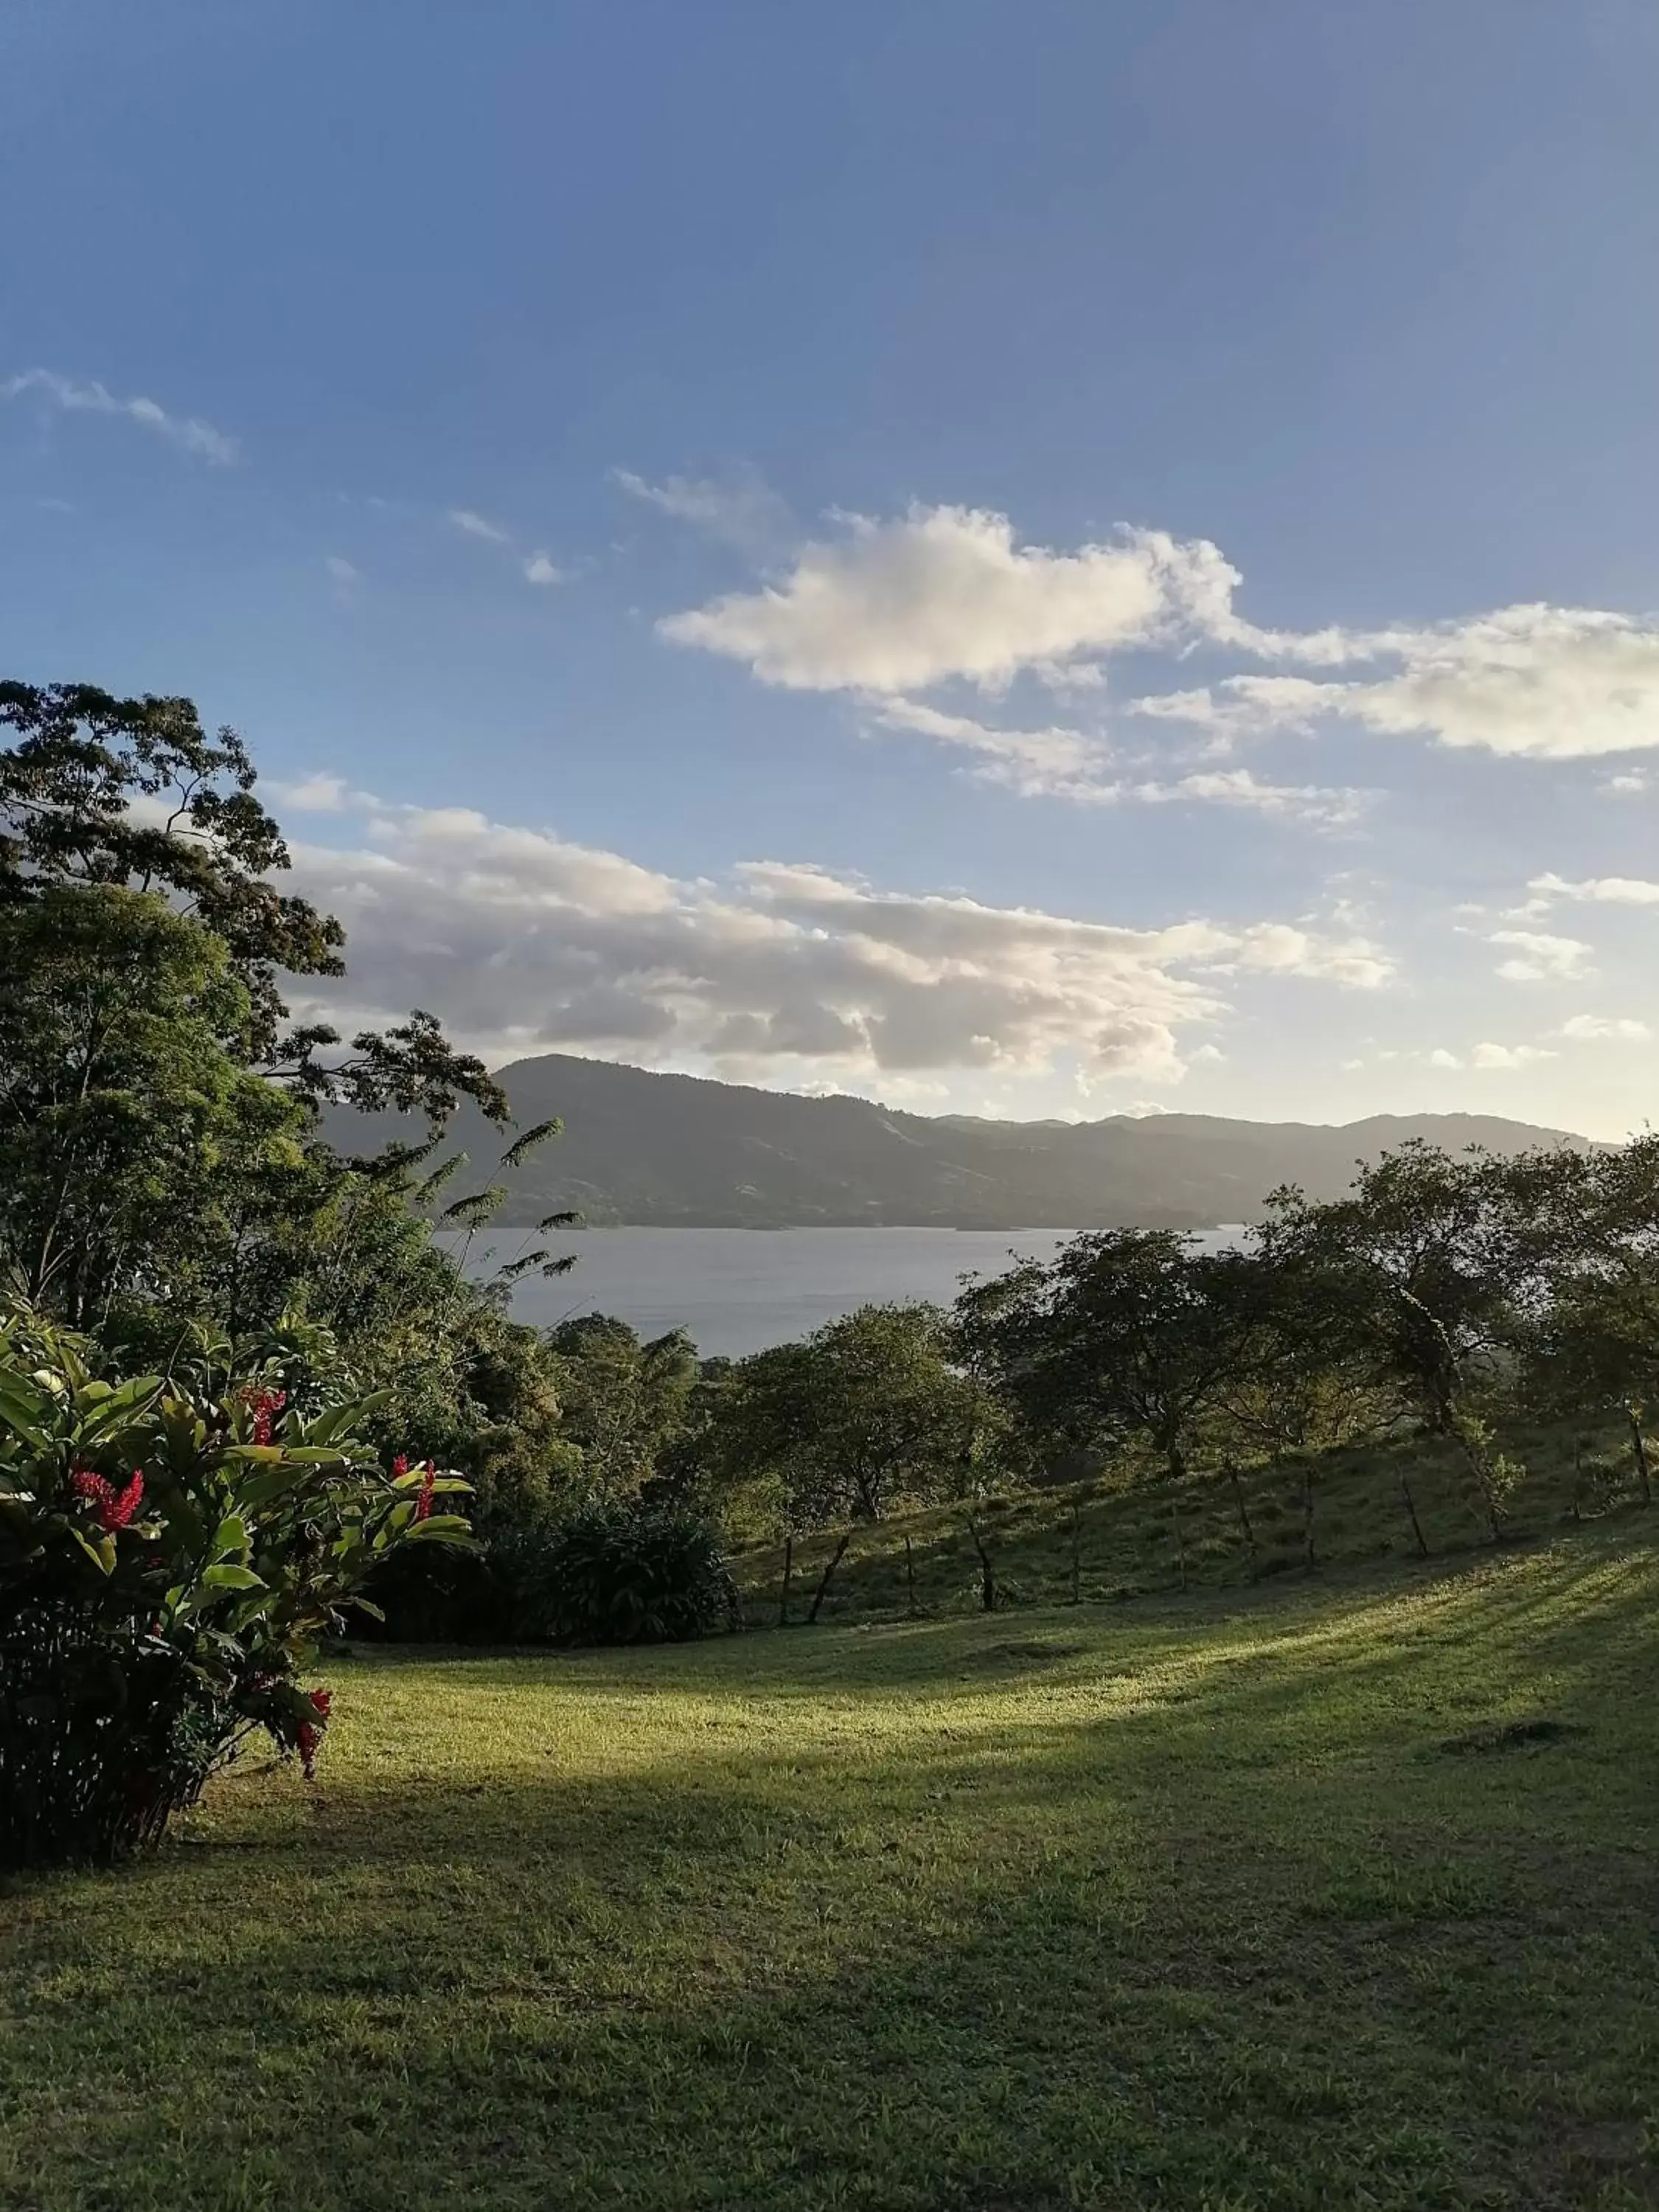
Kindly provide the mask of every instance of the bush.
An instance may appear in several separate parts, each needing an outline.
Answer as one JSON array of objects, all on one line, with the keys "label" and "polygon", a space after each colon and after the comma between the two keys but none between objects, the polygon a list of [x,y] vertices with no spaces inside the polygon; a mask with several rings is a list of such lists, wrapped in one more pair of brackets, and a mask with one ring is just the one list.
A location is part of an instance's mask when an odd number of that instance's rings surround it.
[{"label": "bush", "polygon": [[740,1598],[718,1530],[701,1516],[675,1505],[643,1506],[598,1500],[580,1507],[544,1532],[503,1540],[491,1547],[490,1565],[500,1583],[511,1592],[519,1636],[563,1644],[620,1644],[687,1640],[741,1626]]},{"label": "bush", "polygon": [[0,1866],[111,1860],[152,1842],[252,1733],[261,1729],[311,1773],[329,1716],[328,1692],[300,1686],[322,1635],[343,1626],[374,1570],[408,1546],[469,1541],[465,1520],[431,1510],[434,1498],[468,1486],[431,1468],[381,1467],[360,1433],[376,1401],[290,1406],[273,1366],[243,1373],[219,1400],[194,1396],[155,1375],[112,1382],[91,1373],[86,1344],[21,1316],[0,1324]]}]

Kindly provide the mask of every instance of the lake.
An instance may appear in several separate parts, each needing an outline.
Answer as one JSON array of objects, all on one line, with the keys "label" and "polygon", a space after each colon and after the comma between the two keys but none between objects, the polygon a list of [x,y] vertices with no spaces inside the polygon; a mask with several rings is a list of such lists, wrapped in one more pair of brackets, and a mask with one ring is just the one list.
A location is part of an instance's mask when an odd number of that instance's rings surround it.
[{"label": "lake", "polygon": [[[898,1227],[779,1230],[623,1227],[577,1232],[549,1243],[578,1255],[576,1268],[558,1279],[521,1281],[514,1292],[514,1317],[544,1328],[583,1313],[605,1312],[626,1320],[647,1338],[684,1327],[705,1354],[739,1356],[797,1337],[866,1303],[922,1299],[944,1304],[956,1297],[962,1276],[1000,1273],[1015,1256],[1050,1257],[1066,1237],[1054,1231],[966,1231]],[[499,1265],[533,1240],[530,1232],[497,1227],[487,1239]],[[1212,1246],[1231,1243],[1236,1231],[1206,1231],[1199,1242]],[[476,1243],[472,1257],[477,1272],[489,1272]]]}]

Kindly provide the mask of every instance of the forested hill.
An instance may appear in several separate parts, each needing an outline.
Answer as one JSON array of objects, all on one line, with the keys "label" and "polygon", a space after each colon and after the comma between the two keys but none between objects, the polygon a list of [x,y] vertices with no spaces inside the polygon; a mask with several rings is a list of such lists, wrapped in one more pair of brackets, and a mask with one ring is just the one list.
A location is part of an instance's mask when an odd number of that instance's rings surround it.
[{"label": "forested hill", "polygon": [[[1346,1125],[1270,1124],[1184,1114],[1034,1123],[914,1115],[851,1097],[801,1097],[571,1056],[550,1055],[517,1062],[500,1073],[521,1127],[557,1114],[565,1134],[500,1178],[509,1187],[505,1220],[531,1221],[558,1207],[575,1207],[593,1224],[783,1226],[895,1224],[975,1228],[1149,1226],[1194,1227],[1254,1218],[1267,1190],[1291,1181],[1319,1199],[1346,1188],[1356,1164],[1418,1136],[1454,1150],[1476,1143],[1502,1153],[1580,1138],[1507,1120],[1467,1115],[1375,1117]],[[471,1170],[452,1193],[491,1178],[501,1150],[497,1135],[471,1110],[454,1127]],[[335,1114],[329,1132],[343,1148],[359,1152],[394,1133],[393,1118]]]}]

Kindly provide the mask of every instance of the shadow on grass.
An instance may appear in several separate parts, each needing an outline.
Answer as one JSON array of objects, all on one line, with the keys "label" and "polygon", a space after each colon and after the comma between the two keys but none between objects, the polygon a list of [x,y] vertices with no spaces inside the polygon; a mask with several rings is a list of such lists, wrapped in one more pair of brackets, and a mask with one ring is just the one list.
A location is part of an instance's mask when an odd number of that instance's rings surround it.
[{"label": "shadow on grass", "polygon": [[[407,1695],[465,1747],[469,1715],[523,1692],[582,1709],[608,1754],[629,1700],[645,1740],[631,1764],[582,1764],[568,1737],[480,1750],[470,1773],[344,1763],[314,1796],[258,1777],[219,1792],[202,1837],[114,1882],[44,1882],[17,1901],[9,1947],[0,2203],[57,2212],[207,2212],[207,2208],[641,2207],[641,2212],[1058,2212],[1058,2207],[1570,2207],[1648,2188],[1638,2127],[1650,2085],[1654,1956],[1649,1870],[1652,1560],[1590,1543],[1425,1578],[1409,1594],[1310,1592],[1270,1620],[1253,1603],[970,1621],[573,1660],[376,1655],[349,1674],[351,1700]],[[1437,1709],[1459,1698],[1591,1715],[1589,1731],[1502,1759],[1441,1757]],[[725,1733],[698,1734],[700,1704],[730,1719]]]}]

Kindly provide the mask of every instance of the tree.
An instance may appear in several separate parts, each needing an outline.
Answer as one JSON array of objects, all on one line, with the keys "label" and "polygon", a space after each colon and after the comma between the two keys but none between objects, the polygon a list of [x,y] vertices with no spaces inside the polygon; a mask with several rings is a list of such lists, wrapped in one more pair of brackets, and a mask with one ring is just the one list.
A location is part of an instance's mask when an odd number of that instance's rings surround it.
[{"label": "tree", "polygon": [[0,682],[0,729],[17,732],[17,744],[0,750],[0,906],[29,906],[61,884],[124,887],[149,894],[197,921],[224,945],[228,967],[247,993],[242,1033],[226,1047],[314,1107],[339,1101],[364,1110],[418,1110],[441,1126],[468,1097],[496,1124],[510,1121],[505,1097],[477,1057],[451,1048],[434,1017],[420,1011],[385,1032],[362,1031],[343,1055],[339,1034],[325,1023],[282,1029],[289,1012],[279,990],[279,974],[340,977],[344,933],[338,921],[272,884],[292,863],[277,825],[253,793],[257,775],[243,738],[228,727],[208,738],[192,702],[180,696],[123,699],[88,684],[34,685]]},{"label": "tree", "polygon": [[1498,1378],[1522,1316],[1536,1297],[1536,1277],[1509,1165],[1476,1149],[1458,1158],[1415,1139],[1372,1164],[1363,1164],[1347,1196],[1312,1205],[1293,1188],[1273,1193],[1261,1249],[1280,1267],[1301,1269],[1344,1322],[1352,1354],[1376,1386],[1391,1389],[1433,1433],[1454,1435],[1463,1400]]},{"label": "tree", "polygon": [[1650,1133],[1616,1150],[1528,1156],[1510,1164],[1516,1205],[1528,1223],[1534,1265],[1547,1288],[1520,1340],[1522,1393],[1534,1412],[1587,1425],[1616,1411],[1628,1426],[1638,1488],[1645,1504],[1653,1493],[1645,1429],[1647,1410],[1659,1393],[1659,1138]]},{"label": "tree", "polygon": [[27,900],[0,904],[0,1250],[23,1297],[80,1326],[130,1283],[154,1294],[198,1264],[204,1249],[225,1239],[243,1179],[290,1182],[301,1177],[304,1108],[250,1072],[239,1054],[251,1020],[251,995],[216,934],[158,897],[112,884],[46,883]]},{"label": "tree", "polygon": [[694,1345],[681,1329],[644,1342],[625,1322],[596,1314],[573,1319],[550,1332],[548,1340],[562,1410],[562,1434],[580,1454],[583,1480],[611,1498],[635,1497],[656,1473],[659,1458],[682,1431],[700,1372]]},{"label": "tree", "polygon": [[879,1520],[896,1504],[936,1498],[958,1489],[984,1449],[993,1412],[970,1379],[951,1364],[945,1317],[930,1305],[867,1305],[799,1340],[773,1347],[737,1363],[726,1379],[710,1419],[708,1461],[728,1486],[770,1474],[782,1483],[787,1524],[797,1530],[846,1519]]},{"label": "tree", "polygon": [[1181,1477],[1203,1428],[1243,1363],[1245,1337],[1237,1302],[1230,1293],[1237,1269],[1226,1255],[1197,1255],[1182,1236],[1164,1231],[1121,1230],[1083,1235],[1069,1242],[1051,1262],[1024,1261],[999,1280],[968,1291],[957,1307],[957,1333],[964,1354],[1012,1407],[1040,1451],[1109,1454],[1138,1439],[1153,1449],[1171,1477]]}]

